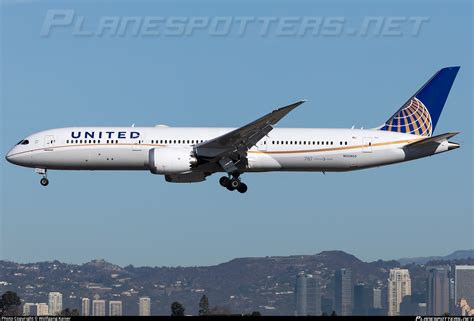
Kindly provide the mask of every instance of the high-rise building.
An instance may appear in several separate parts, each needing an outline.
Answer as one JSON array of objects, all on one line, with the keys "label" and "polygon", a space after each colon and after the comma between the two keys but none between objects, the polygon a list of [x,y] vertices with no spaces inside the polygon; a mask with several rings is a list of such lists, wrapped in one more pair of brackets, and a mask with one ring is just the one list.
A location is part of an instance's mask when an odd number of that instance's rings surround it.
[{"label": "high-rise building", "polygon": [[23,316],[33,316],[37,315],[36,306],[36,304],[34,303],[24,303],[23,308]]},{"label": "high-rise building", "polygon": [[105,312],[106,308],[106,304],[105,300],[95,299],[92,302],[92,315],[95,316],[105,316],[106,314]]},{"label": "high-rise building", "polygon": [[90,316],[90,299],[88,298],[82,298],[82,306],[81,315],[84,316]]},{"label": "high-rise building", "polygon": [[373,308],[373,288],[368,286],[363,283],[359,283],[354,286],[354,294],[353,315],[364,316],[369,315],[369,310]]},{"label": "high-rise building", "polygon": [[59,292],[49,292],[49,297],[48,304],[49,314],[52,315],[57,315],[61,313],[62,311],[62,294]]},{"label": "high-rise building", "polygon": [[343,268],[335,271],[335,310],[337,315],[347,316],[352,314],[353,306],[353,287],[352,270],[350,269]]},{"label": "high-rise building", "polygon": [[329,297],[322,297],[321,300],[321,306],[322,314],[331,315],[334,310],[333,301],[333,299]]},{"label": "high-rise building", "polygon": [[151,314],[151,301],[149,297],[140,297],[139,300],[139,316],[150,316]]},{"label": "high-rise building", "polygon": [[37,303],[36,306],[36,315],[39,316],[48,316],[49,314],[49,308],[47,304],[45,303]]},{"label": "high-rise building", "polygon": [[461,299],[465,299],[467,303],[470,307],[474,307],[474,265],[455,265],[455,300],[457,305]]},{"label": "high-rise building", "polygon": [[319,277],[310,274],[300,273],[297,277],[295,293],[296,293],[296,316],[305,316],[309,315],[316,316],[321,316],[321,300],[320,281]]},{"label": "high-rise building", "polygon": [[390,275],[388,281],[388,292],[387,296],[388,300],[388,316],[396,316],[400,315],[400,305],[402,301],[404,296],[411,295],[411,281],[408,269],[402,269],[396,268],[394,269],[390,269]]},{"label": "high-rise building", "polygon": [[373,308],[378,309],[382,309],[382,289],[378,288],[374,288],[373,291]]},{"label": "high-rise building", "polygon": [[427,303],[428,315],[441,316],[449,312],[449,275],[448,277],[449,270],[449,266],[440,266],[436,267],[427,267]]},{"label": "high-rise building", "polygon": [[449,311],[451,315],[455,315],[459,314],[459,309],[456,305],[455,294],[455,285],[454,274],[454,270],[451,270],[449,284]]},{"label": "high-rise building", "polygon": [[400,304],[399,313],[400,316],[423,316],[427,315],[427,305],[426,303],[416,302],[419,300],[415,297],[417,296],[406,295]]},{"label": "high-rise building", "polygon": [[122,316],[122,301],[109,301],[109,316]]}]

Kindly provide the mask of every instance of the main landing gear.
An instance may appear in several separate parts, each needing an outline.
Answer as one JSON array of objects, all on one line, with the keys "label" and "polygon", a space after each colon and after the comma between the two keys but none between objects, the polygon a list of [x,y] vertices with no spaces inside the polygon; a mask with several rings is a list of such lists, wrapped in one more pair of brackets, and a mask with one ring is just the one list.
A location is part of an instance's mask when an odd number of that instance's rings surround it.
[{"label": "main landing gear", "polygon": [[36,170],[35,168],[35,172],[43,176],[41,180],[40,179],[40,184],[43,186],[47,186],[49,184],[49,180],[47,178],[47,170],[45,169],[41,169],[37,168]]},{"label": "main landing gear", "polygon": [[241,193],[244,193],[248,190],[247,185],[240,180],[239,174],[232,174],[232,177],[227,177],[225,176],[221,177],[219,181],[220,185],[226,188],[230,191],[232,191],[236,190]]}]

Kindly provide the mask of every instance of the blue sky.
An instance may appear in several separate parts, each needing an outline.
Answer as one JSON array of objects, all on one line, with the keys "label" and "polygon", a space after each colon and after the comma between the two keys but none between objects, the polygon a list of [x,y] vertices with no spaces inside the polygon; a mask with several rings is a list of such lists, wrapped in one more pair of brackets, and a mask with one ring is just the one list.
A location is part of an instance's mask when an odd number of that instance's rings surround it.
[{"label": "blue sky", "polygon": [[[309,101],[280,122],[279,127],[374,127],[381,124],[435,72],[445,66],[460,65],[461,68],[435,132],[462,131],[455,139],[463,147],[453,152],[398,165],[348,173],[277,173],[244,175],[249,190],[246,194],[230,193],[218,185],[219,174],[200,184],[166,184],[163,177],[144,172],[49,172],[50,186],[43,188],[33,170],[14,166],[1,160],[1,259],[27,262],[58,259],[65,262],[80,263],[99,257],[121,265],[205,265],[219,263],[236,257],[305,254],[335,249],[347,251],[364,260],[449,254],[453,250],[473,248],[472,164],[473,160],[472,4],[468,1],[390,1],[383,6],[374,1],[324,1],[320,2],[260,1],[200,1],[2,1],[1,48],[1,149],[4,155],[19,139],[33,132],[50,128],[72,126],[150,126],[157,124],[176,126],[240,126],[278,107],[300,99]],[[85,30],[95,30],[101,17],[115,16],[206,17],[306,17],[343,18],[345,28],[359,29],[365,17],[429,17],[415,37],[409,33],[410,26],[403,24],[401,35],[328,35],[282,36],[272,29],[263,37],[254,24],[242,35],[212,36],[204,29],[187,36],[112,36],[106,32],[101,36],[77,36],[73,25],[54,28],[47,38],[40,35],[48,10],[73,10],[75,22],[83,16]]]}]

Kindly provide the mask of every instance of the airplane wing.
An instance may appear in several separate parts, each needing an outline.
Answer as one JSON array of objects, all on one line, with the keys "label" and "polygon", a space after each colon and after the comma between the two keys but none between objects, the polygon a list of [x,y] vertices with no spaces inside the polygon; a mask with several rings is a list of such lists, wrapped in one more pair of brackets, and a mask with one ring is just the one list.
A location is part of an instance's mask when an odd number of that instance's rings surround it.
[{"label": "airplane wing", "polygon": [[438,144],[453,137],[458,134],[460,133],[458,132],[449,132],[451,133],[447,133],[434,136],[419,140],[415,142],[406,145],[403,147],[410,148],[417,147],[421,147],[429,145],[429,144],[438,143]]},{"label": "airplane wing", "polygon": [[[274,125],[291,111],[300,105],[305,102],[305,100],[301,100],[290,105],[277,109],[266,115],[244,126],[223,135],[199,144],[195,146],[194,151],[197,157],[210,161],[221,162],[224,158],[226,162],[231,161],[238,155],[245,155],[248,150],[264,137],[273,129],[272,125]],[[220,164],[226,169],[222,163]]]}]

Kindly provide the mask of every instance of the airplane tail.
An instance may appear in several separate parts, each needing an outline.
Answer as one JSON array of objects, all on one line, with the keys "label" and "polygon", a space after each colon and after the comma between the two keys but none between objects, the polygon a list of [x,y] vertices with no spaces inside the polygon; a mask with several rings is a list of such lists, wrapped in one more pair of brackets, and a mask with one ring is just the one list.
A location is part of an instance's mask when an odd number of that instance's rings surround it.
[{"label": "airplane tail", "polygon": [[405,133],[424,136],[431,137],[433,133],[453,83],[460,68],[459,66],[442,68],[427,82],[389,119],[378,129],[382,130]]}]

